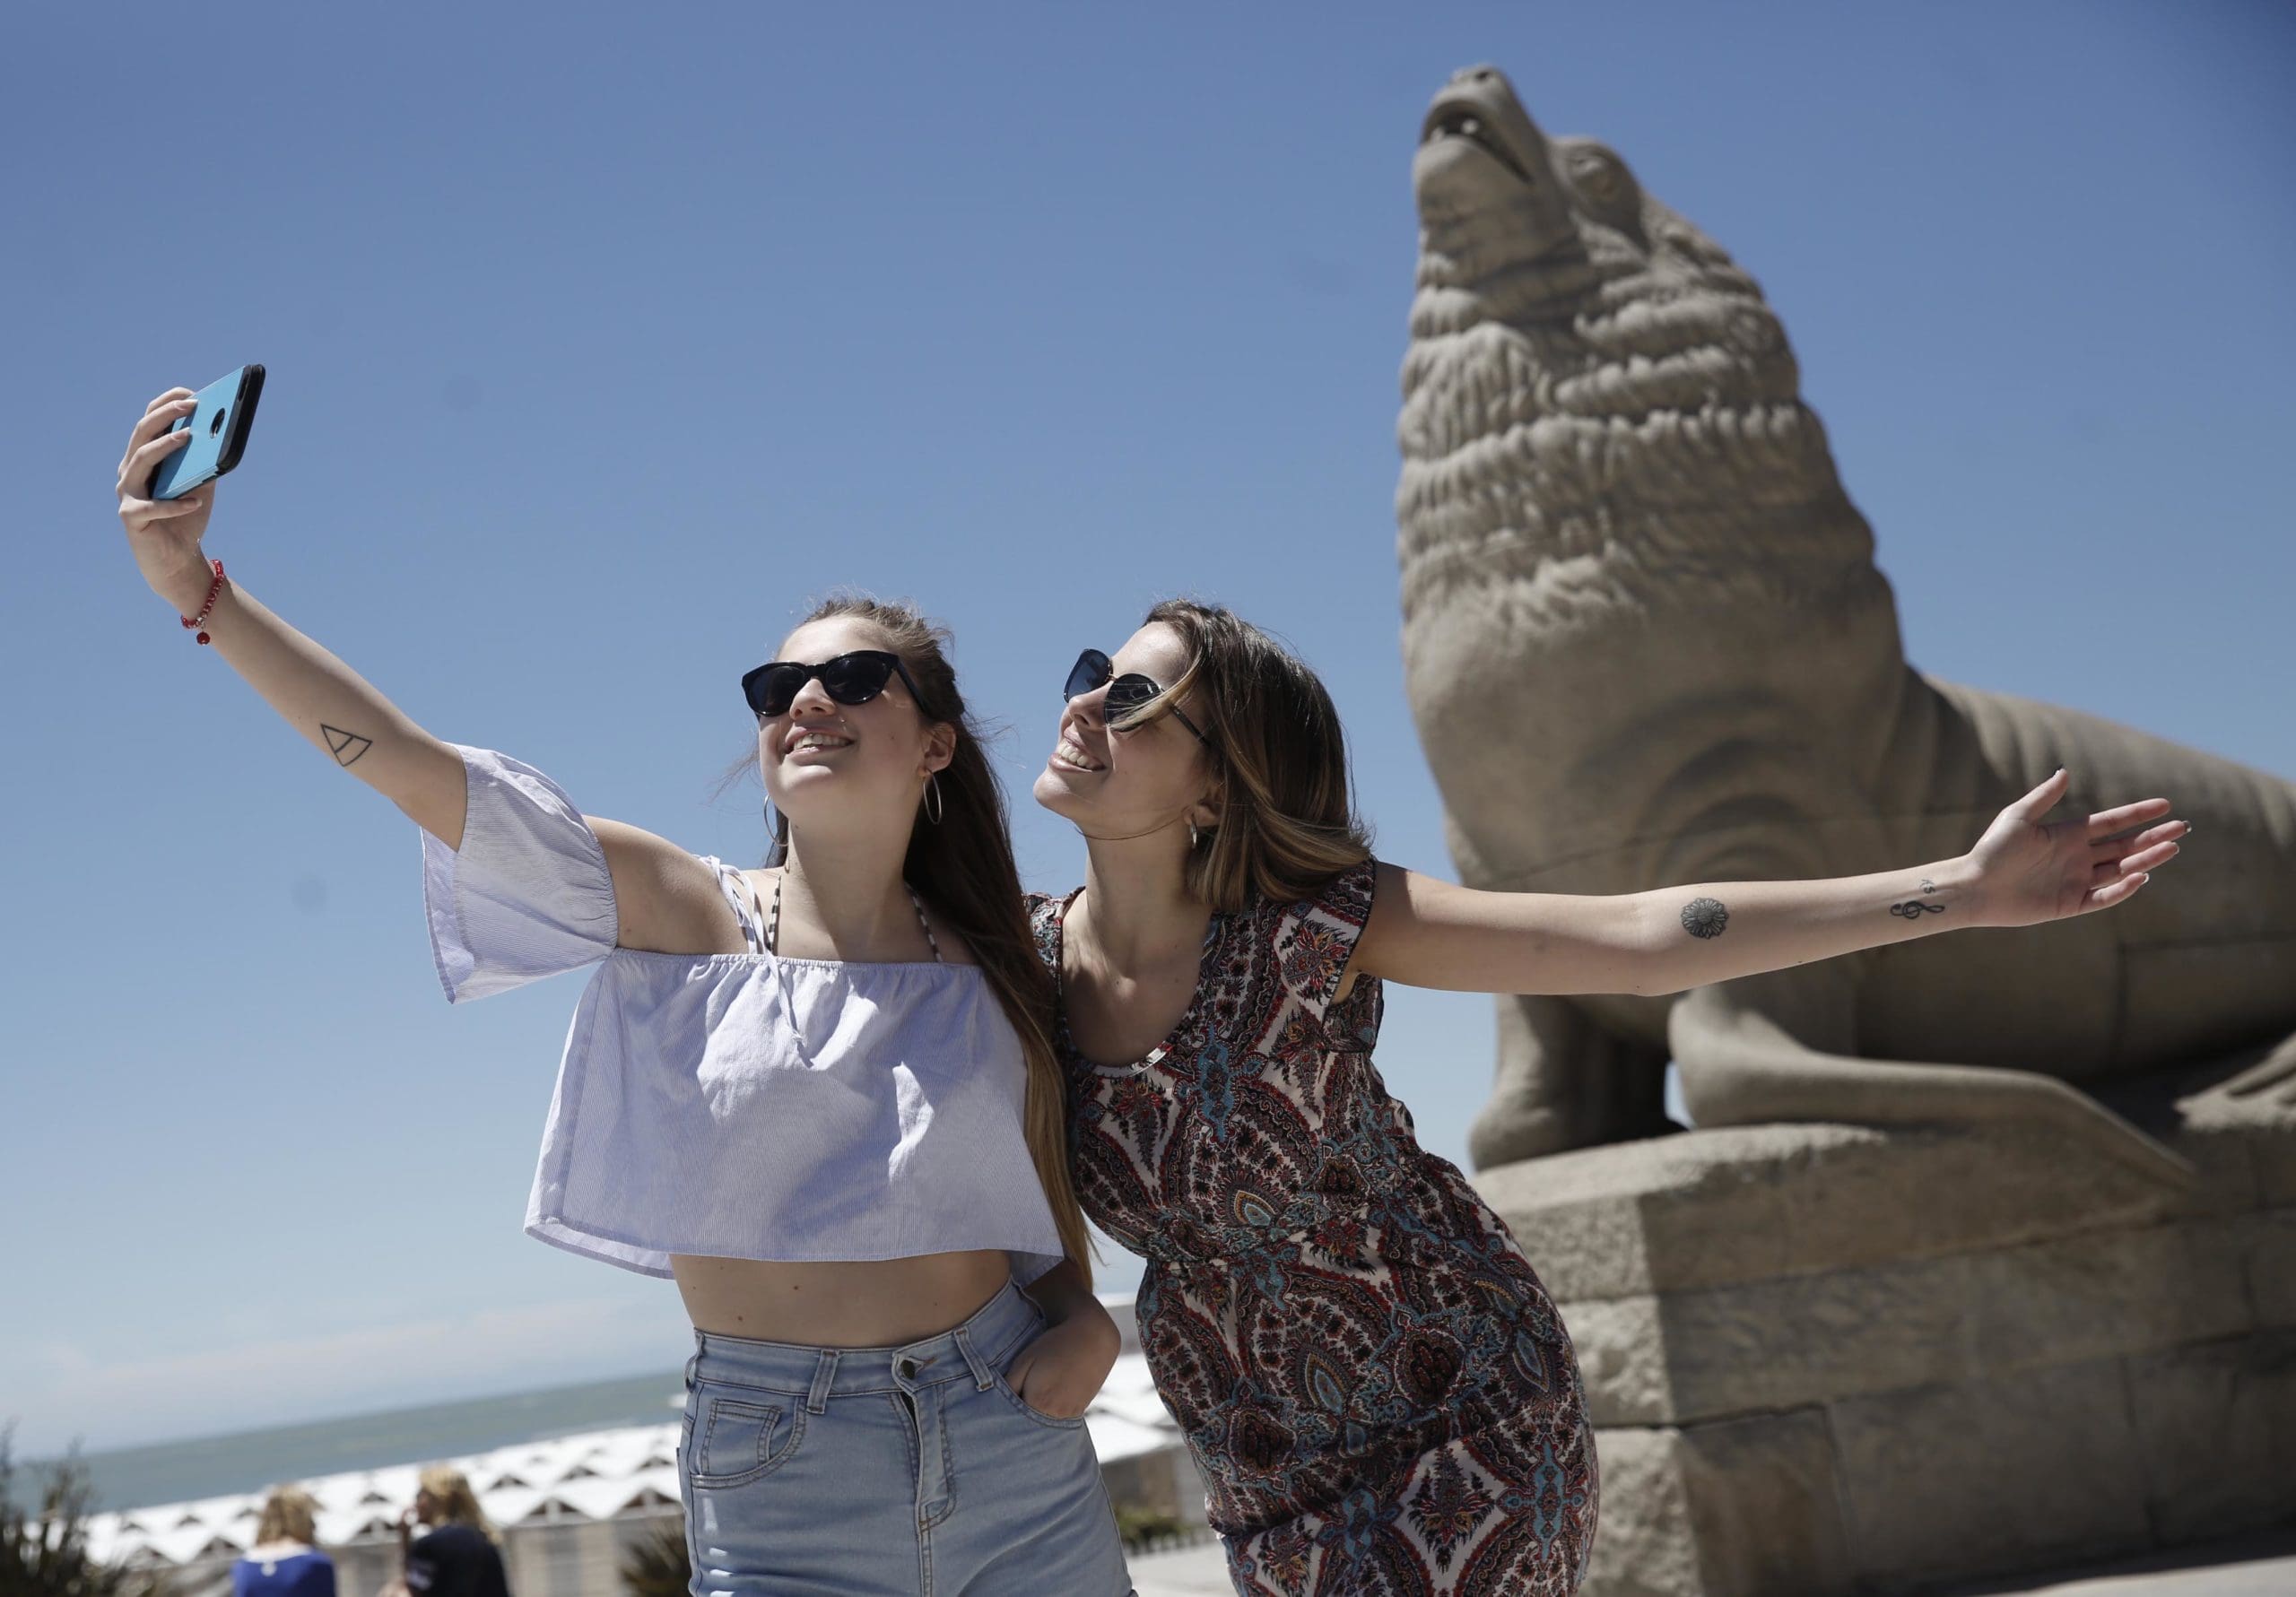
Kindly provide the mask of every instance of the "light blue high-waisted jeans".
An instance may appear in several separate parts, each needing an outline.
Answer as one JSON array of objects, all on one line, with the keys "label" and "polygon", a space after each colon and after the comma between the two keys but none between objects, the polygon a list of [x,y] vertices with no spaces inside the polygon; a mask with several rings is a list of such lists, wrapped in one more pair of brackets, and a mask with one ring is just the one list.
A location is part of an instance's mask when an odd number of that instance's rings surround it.
[{"label": "light blue high-waisted jeans", "polygon": [[1045,1324],[1041,1309],[1011,1283],[954,1330],[898,1348],[825,1349],[696,1332],[697,1351],[689,1362],[680,1467],[694,1597],[1123,1597],[1132,1591],[1113,1515],[1083,1420],[1050,1418],[1025,1405],[1002,1377],[1004,1366]]}]

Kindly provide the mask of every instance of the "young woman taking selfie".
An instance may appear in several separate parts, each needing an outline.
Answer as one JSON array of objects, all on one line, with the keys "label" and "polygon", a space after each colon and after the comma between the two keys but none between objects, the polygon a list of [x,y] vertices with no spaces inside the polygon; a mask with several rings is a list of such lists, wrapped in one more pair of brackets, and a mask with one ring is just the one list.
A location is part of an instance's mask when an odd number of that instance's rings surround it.
[{"label": "young woman taking selfie", "polygon": [[847,600],[820,608],[741,681],[767,792],[784,820],[775,864],[742,871],[624,823],[587,816],[543,773],[496,751],[441,742],[229,579],[204,551],[215,484],[168,501],[144,497],[191,395],[171,388],[134,426],[117,477],[118,515],[148,585],[307,741],[422,828],[426,912],[440,978],[451,1002],[595,964],[566,1046],[526,1222],[529,1233],[573,1252],[675,1281],[695,1330],[680,1462],[696,1594],[795,1592],[1121,1597],[1131,1585],[1082,1413],[1117,1357],[1118,1330],[1090,1291],[1086,1234],[1063,1158],[1062,1090],[1050,1040],[1051,979],[1034,951],[996,785],[935,631],[907,608]]}]

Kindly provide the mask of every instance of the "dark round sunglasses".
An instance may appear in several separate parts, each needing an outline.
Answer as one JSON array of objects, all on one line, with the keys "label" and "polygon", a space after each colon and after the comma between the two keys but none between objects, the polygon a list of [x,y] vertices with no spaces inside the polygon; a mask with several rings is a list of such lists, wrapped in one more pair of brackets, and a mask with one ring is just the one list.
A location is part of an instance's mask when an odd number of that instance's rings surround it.
[{"label": "dark round sunglasses", "polygon": [[818,680],[830,698],[840,705],[857,706],[876,698],[892,677],[897,675],[921,708],[922,696],[898,655],[886,650],[851,651],[819,664],[777,661],[760,665],[742,676],[742,688],[750,708],[760,717],[770,718],[785,714],[806,681]]},{"label": "dark round sunglasses", "polygon": [[[1110,656],[1095,648],[1086,648],[1081,653],[1065,681],[1064,698],[1071,699],[1107,686],[1104,718],[1110,722],[1135,712],[1164,692],[1163,687],[1145,673],[1133,673],[1116,675]],[[1177,705],[1170,705],[1170,713],[1207,748],[1217,750],[1215,745]]]}]

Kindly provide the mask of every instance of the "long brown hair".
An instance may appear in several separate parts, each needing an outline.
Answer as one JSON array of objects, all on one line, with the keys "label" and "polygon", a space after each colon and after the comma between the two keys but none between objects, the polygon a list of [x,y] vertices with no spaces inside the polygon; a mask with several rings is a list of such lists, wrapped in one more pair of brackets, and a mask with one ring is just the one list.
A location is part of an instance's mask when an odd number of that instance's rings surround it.
[{"label": "long brown hair", "polygon": [[[918,690],[918,709],[926,722],[948,724],[958,734],[950,764],[938,774],[941,819],[935,822],[919,802],[903,866],[906,881],[970,948],[1022,1045],[1025,1070],[1024,1136],[1066,1253],[1090,1287],[1093,1253],[1070,1174],[1066,1152],[1065,1089],[1051,1036],[1056,994],[1053,976],[1037,952],[1011,843],[1005,794],[983,749],[981,729],[968,712],[947,657],[951,635],[908,603],[838,594],[818,604],[801,624],[846,618],[872,627],[901,660]],[[788,819],[778,817],[770,864],[787,858]]]},{"label": "long brown hair", "polygon": [[1191,658],[1181,676],[1126,721],[1135,725],[1192,691],[1212,750],[1218,820],[1196,841],[1187,868],[1186,883],[1196,896],[1221,912],[1240,911],[1256,896],[1283,903],[1311,897],[1339,872],[1370,857],[1370,833],[1356,813],[1344,732],[1331,699],[1316,673],[1284,646],[1222,607],[1175,598],[1154,605],[1143,624],[1164,624],[1178,633]]}]

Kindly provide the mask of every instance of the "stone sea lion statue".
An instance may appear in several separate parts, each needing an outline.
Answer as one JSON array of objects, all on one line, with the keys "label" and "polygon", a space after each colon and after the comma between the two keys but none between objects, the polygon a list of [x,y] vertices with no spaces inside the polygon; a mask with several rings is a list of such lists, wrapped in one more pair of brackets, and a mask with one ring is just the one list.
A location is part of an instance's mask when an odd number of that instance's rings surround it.
[{"label": "stone sea lion statue", "polygon": [[1923,939],[1676,995],[1502,998],[1497,1083],[1470,1136],[1479,1167],[1664,1131],[1662,1071],[1671,1054],[1696,1122],[2037,1120],[2073,1131],[2115,1157],[2172,1177],[2181,1162],[2081,1090],[2259,1044],[2283,1044],[2234,1087],[2296,1093],[2296,785],[2083,713],[1937,680],[1909,666],[1870,529],[1842,487],[1779,321],[1753,281],[1698,229],[1645,193],[1622,159],[1597,142],[1544,135],[1500,72],[1461,72],[1433,100],[1413,165],[1422,239],[1400,422],[1399,549],[1407,688],[1464,881],[1479,888],[1610,894],[1705,881],[1856,874],[1962,854],[2000,809],[2066,765],[2074,786],[2056,819],[2152,794],[2170,797],[2197,838],[2174,876],[2121,908],[2035,928]]}]

